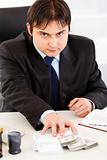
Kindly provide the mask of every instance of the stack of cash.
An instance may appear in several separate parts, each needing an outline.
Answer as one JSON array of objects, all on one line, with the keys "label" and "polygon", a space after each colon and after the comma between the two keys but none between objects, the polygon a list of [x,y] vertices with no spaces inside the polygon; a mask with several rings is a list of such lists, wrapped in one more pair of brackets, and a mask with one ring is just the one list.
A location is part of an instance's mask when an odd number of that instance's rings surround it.
[{"label": "stack of cash", "polygon": [[87,149],[95,146],[99,144],[94,140],[82,137],[83,136],[77,135],[73,135],[72,132],[68,131],[67,131],[65,135],[62,137],[61,136],[59,137],[58,138],[62,147],[66,147],[67,148],[71,151],[75,151],[83,149]]},{"label": "stack of cash", "polygon": [[[67,130],[64,135],[64,136],[57,135],[59,136],[55,137],[51,137],[53,136],[50,134],[43,135],[39,134],[34,136],[35,142],[34,147],[35,145],[34,149],[35,151],[39,151],[43,150],[47,148],[47,153],[51,148],[51,151],[55,148],[56,151],[57,149],[62,152],[61,147],[62,149],[66,148],[70,150],[68,151],[75,151],[83,149],[87,149],[95,146],[99,144],[94,140],[90,140],[92,139],[85,138],[79,135],[73,135],[73,133],[69,130]],[[54,145],[54,148],[53,147]]]},{"label": "stack of cash", "polygon": [[62,136],[58,135],[57,138],[59,141],[62,147],[65,147],[71,144],[71,143],[75,143],[77,138],[77,137],[73,135],[74,134],[70,131],[66,131],[64,135],[65,136]]}]

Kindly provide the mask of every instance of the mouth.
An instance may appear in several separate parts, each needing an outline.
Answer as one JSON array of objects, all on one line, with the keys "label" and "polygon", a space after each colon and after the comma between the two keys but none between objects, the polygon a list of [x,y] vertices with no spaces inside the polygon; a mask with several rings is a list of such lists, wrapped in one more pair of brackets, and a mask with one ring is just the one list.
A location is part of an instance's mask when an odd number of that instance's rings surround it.
[{"label": "mouth", "polygon": [[58,49],[48,49],[49,52],[54,52],[58,51]]}]

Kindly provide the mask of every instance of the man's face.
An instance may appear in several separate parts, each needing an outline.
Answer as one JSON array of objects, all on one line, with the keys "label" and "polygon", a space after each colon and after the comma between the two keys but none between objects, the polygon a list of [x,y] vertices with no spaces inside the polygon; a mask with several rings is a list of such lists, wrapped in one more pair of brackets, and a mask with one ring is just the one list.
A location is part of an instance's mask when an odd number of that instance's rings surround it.
[{"label": "man's face", "polygon": [[33,39],[33,41],[38,49],[48,56],[52,57],[58,55],[65,47],[67,43],[69,30],[68,25],[67,25],[63,27],[62,26],[61,24],[55,21],[53,21],[49,23],[45,28],[43,27],[39,28],[35,27],[33,27],[32,35]]}]

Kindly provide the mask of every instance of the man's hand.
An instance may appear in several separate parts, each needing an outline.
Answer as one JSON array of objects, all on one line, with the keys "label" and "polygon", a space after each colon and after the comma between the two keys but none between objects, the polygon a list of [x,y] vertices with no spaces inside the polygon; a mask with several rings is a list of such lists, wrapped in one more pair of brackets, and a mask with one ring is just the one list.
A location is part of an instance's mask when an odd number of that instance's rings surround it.
[{"label": "man's hand", "polygon": [[77,132],[77,131],[72,121],[64,119],[64,118],[60,116],[56,113],[51,113],[49,114],[44,118],[43,122],[44,126],[42,130],[42,134],[46,133],[46,132],[50,127],[52,130],[52,135],[54,136],[58,135],[56,134],[58,133],[63,136],[65,131],[65,129],[66,127],[71,129],[74,134],[78,133]]},{"label": "man's hand", "polygon": [[72,100],[71,100],[68,106],[70,110],[75,112],[77,116],[81,117],[81,118],[85,117],[88,113],[90,113],[92,109],[92,105],[90,101],[88,99],[84,98],[76,98]]}]

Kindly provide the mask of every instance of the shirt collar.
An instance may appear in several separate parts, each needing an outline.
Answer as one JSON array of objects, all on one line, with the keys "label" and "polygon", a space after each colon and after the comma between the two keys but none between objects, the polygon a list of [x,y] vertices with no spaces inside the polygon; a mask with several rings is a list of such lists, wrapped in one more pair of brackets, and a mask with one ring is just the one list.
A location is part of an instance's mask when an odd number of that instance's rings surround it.
[{"label": "shirt collar", "polygon": [[[41,56],[43,59],[47,56],[46,55],[38,49],[34,41],[33,42],[35,48]],[[58,62],[60,59],[60,54],[59,54],[54,57]]]}]

